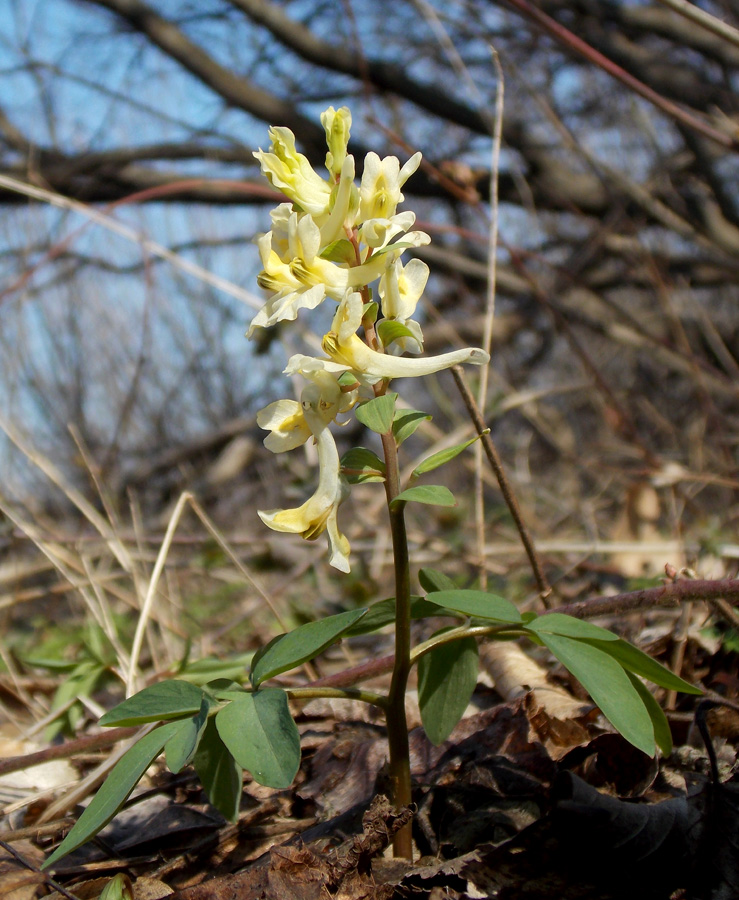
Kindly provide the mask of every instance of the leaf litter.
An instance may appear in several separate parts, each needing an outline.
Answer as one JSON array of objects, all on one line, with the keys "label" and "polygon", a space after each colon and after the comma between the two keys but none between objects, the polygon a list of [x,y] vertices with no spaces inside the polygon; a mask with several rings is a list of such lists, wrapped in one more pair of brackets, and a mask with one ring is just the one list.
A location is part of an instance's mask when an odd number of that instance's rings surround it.
[{"label": "leaf litter", "polygon": [[[394,827],[401,821],[380,799],[387,788],[385,736],[380,717],[367,704],[311,701],[296,712],[304,758],[294,787],[284,790],[269,789],[246,778],[238,820],[233,826],[208,805],[190,768],[173,777],[155,762],[121,814],[93,841],[63,859],[53,877],[74,898],[98,897],[116,873],[125,875],[133,899],[218,900],[392,897],[615,898],[639,896],[717,900],[739,896],[739,788],[733,781],[734,745],[739,737],[736,710],[716,708],[706,711],[718,756],[714,773],[704,753],[688,746],[699,741],[688,711],[669,714],[678,750],[659,764],[611,732],[587,697],[577,696],[576,683],[539,663],[516,643],[482,646],[483,673],[465,716],[446,740],[434,748],[421,729],[417,706],[409,703],[415,808],[413,814],[418,859],[413,864],[386,858]],[[38,800],[5,814],[0,829],[31,866],[18,882],[18,864],[0,874],[2,897],[20,883],[22,900],[58,895],[38,872],[38,861],[52,850],[70,819],[33,831],[33,825],[55,793],[51,787]],[[730,693],[737,666],[732,656],[718,672],[711,656],[696,644],[687,658],[693,675]],[[74,761],[83,771],[100,759],[99,747],[92,755],[78,754]]]}]

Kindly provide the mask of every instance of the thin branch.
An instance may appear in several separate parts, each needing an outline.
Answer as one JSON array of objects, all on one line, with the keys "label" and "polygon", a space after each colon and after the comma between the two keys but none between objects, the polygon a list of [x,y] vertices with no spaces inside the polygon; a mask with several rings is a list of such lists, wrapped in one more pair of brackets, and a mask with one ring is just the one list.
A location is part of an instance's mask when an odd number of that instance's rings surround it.
[{"label": "thin branch", "polygon": [[702,134],[707,138],[727,148],[739,149],[739,140],[713,127],[687,110],[664,97],[594,48],[527,0],[508,0],[509,3],[526,17],[536,23],[551,36],[566,47],[584,57],[676,121]]},{"label": "thin branch", "polygon": [[658,0],[663,4],[687,19],[727,41],[739,47],[739,30],[712,15],[686,0]]},{"label": "thin branch", "polygon": [[549,608],[548,598],[552,590],[544,574],[529,531],[525,523],[517,500],[503,468],[502,462],[479,409],[471,392],[466,384],[461,367],[453,366],[451,371],[469,414],[481,439],[483,448],[497,480],[504,499],[513,518],[531,566],[539,591],[541,599],[545,606]]}]

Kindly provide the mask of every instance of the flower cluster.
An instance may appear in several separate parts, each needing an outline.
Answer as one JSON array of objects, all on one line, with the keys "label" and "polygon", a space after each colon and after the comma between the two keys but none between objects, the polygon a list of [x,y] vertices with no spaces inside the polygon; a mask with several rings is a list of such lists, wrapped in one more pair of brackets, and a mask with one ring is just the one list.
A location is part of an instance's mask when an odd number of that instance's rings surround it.
[{"label": "flower cluster", "polygon": [[[325,179],[315,172],[307,158],[296,150],[294,133],[283,127],[270,128],[271,149],[254,153],[267,179],[291,201],[279,204],[271,213],[272,230],[257,239],[262,266],[257,283],[271,295],[251,323],[247,336],[282,321],[294,321],[301,309],[313,309],[328,298],[338,303],[329,332],[322,339],[323,358],[298,355],[291,357],[284,372],[306,379],[300,400],[279,400],[262,410],[256,420],[269,433],[264,446],[276,453],[294,449],[312,437],[316,443],[320,470],[317,492],[298,508],[258,512],[264,523],[274,530],[299,534],[310,540],[327,531],[332,566],[349,572],[349,543],[336,524],[338,508],[349,492],[329,424],[364,398],[383,393],[391,378],[427,375],[459,363],[486,364],[489,356],[483,350],[469,348],[432,357],[408,358],[402,353],[422,353],[424,335],[413,317],[429,276],[428,266],[419,259],[402,262],[404,250],[430,243],[427,233],[411,230],[416,220],[413,211],[397,212],[404,183],[420,166],[421,153],[414,154],[401,168],[398,158],[366,155],[360,185],[355,184],[355,159],[347,152],[351,122],[350,110],[329,108],[321,115],[328,147]],[[377,282],[378,303],[372,302],[370,285]]]}]

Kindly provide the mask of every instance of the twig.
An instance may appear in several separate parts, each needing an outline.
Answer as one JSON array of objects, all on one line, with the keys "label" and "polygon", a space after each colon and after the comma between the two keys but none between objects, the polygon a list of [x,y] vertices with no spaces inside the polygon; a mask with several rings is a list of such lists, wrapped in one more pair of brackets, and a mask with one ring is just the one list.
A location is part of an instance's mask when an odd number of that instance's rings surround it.
[{"label": "twig", "polygon": [[[0,846],[23,866],[27,869],[37,874],[43,882],[51,886],[62,896],[70,900],[80,900],[77,896],[71,893],[58,883],[50,876],[42,871],[36,866],[30,863],[9,844],[4,841],[0,840]],[[15,894],[15,891],[10,892]]]},{"label": "twig", "polygon": [[686,0],[658,0],[664,5],[686,18],[734,45],[739,47],[739,30]]},{"label": "twig", "polygon": [[546,608],[550,608],[549,596],[552,590],[542,570],[531,536],[525,523],[517,500],[503,469],[502,462],[475,400],[466,384],[461,367],[453,366],[451,371],[470,416],[480,436],[483,448],[498,482],[501,492],[515,523],[528,558],[538,587],[541,599]]},{"label": "twig", "polygon": [[588,599],[561,606],[552,611],[566,614],[579,618],[589,618],[604,615],[624,614],[660,606],[675,607],[681,602],[692,601],[710,601],[721,598],[739,605],[739,579],[715,580],[690,580],[678,581],[652,588],[600,598]]},{"label": "twig", "polygon": [[525,16],[540,25],[544,31],[571,50],[579,54],[658,108],[670,117],[715,142],[727,148],[736,148],[738,142],[732,136],[716,129],[684,108],[672,102],[654,90],[563,26],[527,0],[507,0],[510,4]]}]

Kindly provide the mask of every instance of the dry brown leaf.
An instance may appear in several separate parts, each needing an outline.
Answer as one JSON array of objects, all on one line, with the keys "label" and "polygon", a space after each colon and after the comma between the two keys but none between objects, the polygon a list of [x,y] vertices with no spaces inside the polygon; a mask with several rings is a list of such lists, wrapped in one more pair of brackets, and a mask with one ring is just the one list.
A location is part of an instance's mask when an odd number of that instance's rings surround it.
[{"label": "dry brown leaf", "polygon": [[[40,872],[25,866],[3,847],[0,847],[0,896],[5,900],[34,900],[39,894],[40,889],[46,880],[45,876]],[[18,841],[13,844],[13,848],[32,866],[40,866],[44,858],[44,854],[29,841]]]}]

